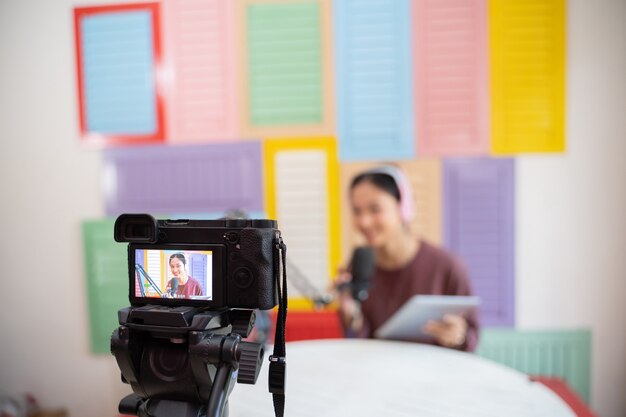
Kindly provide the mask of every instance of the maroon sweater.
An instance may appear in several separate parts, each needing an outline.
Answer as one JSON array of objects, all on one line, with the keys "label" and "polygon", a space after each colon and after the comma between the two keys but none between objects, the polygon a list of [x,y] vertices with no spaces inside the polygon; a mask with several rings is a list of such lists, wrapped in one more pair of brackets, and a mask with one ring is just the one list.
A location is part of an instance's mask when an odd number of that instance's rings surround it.
[{"label": "maroon sweater", "polygon": [[[199,296],[203,295],[202,287],[199,282],[189,275],[187,282],[183,285],[179,285],[176,293],[177,297],[182,298],[188,298],[191,296]],[[172,278],[168,283],[166,287],[168,291],[171,287]]]},{"label": "maroon sweater", "polygon": [[[374,332],[406,302],[414,295],[472,295],[467,274],[459,261],[446,251],[421,240],[420,248],[414,258],[405,266],[396,270],[386,270],[376,267],[369,293],[369,298],[362,303],[364,326],[359,336],[371,338]],[[471,311],[466,317],[468,324],[468,329],[465,343],[459,349],[467,351],[474,351],[478,341],[479,322],[476,311]],[[420,338],[416,337],[415,341],[423,343],[436,344],[433,339]]]}]

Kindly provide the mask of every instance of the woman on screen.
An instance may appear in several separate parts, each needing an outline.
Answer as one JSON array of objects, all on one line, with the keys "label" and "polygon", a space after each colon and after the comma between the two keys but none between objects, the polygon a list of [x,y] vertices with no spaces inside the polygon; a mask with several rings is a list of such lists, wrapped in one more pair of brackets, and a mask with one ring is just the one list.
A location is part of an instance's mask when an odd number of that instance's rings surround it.
[{"label": "woman on screen", "polygon": [[[347,334],[358,337],[369,337],[407,301],[414,295],[472,295],[467,274],[459,261],[446,251],[414,236],[408,228],[414,211],[409,184],[401,170],[393,166],[384,166],[361,173],[352,180],[349,193],[355,228],[364,236],[374,253],[375,265],[368,297],[361,303],[354,300],[349,291],[339,291],[339,311]],[[473,351],[477,346],[479,325],[476,312],[472,311],[465,315],[447,315],[440,321],[429,321],[422,331],[430,337],[416,336],[415,341],[468,351]],[[349,272],[343,272],[338,279],[338,284],[352,280]]]},{"label": "woman on screen", "polygon": [[202,287],[199,282],[187,274],[187,261],[183,253],[173,253],[169,259],[169,264],[171,272],[174,277],[168,281],[166,290],[172,297],[179,298],[188,298],[191,296],[198,296],[202,295]]}]

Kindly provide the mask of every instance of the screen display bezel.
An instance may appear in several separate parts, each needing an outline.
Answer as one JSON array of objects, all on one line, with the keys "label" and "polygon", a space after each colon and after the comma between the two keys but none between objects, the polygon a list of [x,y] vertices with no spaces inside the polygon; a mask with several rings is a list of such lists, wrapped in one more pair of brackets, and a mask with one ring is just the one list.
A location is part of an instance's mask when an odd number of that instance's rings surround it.
[{"label": "screen display bezel", "polygon": [[[129,300],[132,305],[149,305],[182,306],[209,307],[219,307],[223,305],[224,297],[224,290],[223,279],[225,246],[221,245],[199,244],[151,244],[131,243],[128,248],[129,252],[129,262],[128,266],[129,278]],[[166,298],[152,297],[141,297],[135,295],[135,268],[136,250],[152,250],[189,251],[212,251],[212,300],[207,300]]]}]

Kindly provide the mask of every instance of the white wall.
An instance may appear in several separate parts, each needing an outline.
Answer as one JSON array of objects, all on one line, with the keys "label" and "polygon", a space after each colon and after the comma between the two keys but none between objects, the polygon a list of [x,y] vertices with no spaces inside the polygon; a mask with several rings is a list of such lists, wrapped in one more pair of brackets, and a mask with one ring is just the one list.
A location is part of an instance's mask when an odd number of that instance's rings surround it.
[{"label": "white wall", "polygon": [[[119,381],[119,372],[112,357],[91,355],[89,351],[86,294],[83,271],[80,223],[82,219],[100,217],[103,213],[99,179],[100,153],[82,150],[78,146],[72,1],[0,1],[0,214],[1,230],[0,263],[3,267],[0,278],[0,396],[30,391],[46,406],[69,406],[72,416],[115,416],[117,403],[126,390]],[[24,262],[24,254],[28,254],[28,262]]]},{"label": "white wall", "polygon": [[[129,390],[119,382],[119,373],[112,357],[90,355],[88,344],[88,327],[80,232],[80,220],[100,217],[104,212],[99,180],[100,160],[99,153],[82,149],[78,145],[72,10],[74,1],[0,0],[0,221],[2,226],[0,263],[3,267],[0,280],[0,396],[31,391],[47,406],[69,406],[72,416],[114,416],[118,400]],[[626,232],[626,2],[622,0],[571,0],[568,13],[568,150],[566,155],[521,157],[518,161],[517,194],[517,316],[520,327],[592,327],[594,334],[592,404],[602,417],[626,416],[626,323]],[[21,258],[24,253],[32,253],[26,266]],[[40,288],[45,281],[53,285]]]},{"label": "white wall", "polygon": [[523,157],[517,160],[517,322],[519,326],[532,328],[589,327],[593,329],[592,360],[592,407],[603,417],[616,417],[626,415],[626,240],[626,1],[618,0],[593,1],[577,0],[569,2],[568,18],[567,155]]}]

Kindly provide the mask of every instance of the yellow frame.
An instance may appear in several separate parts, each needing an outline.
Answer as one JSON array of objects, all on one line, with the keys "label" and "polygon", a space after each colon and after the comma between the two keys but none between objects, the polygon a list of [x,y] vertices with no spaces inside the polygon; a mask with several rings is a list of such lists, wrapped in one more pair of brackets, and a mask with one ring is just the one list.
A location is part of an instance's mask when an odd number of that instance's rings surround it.
[{"label": "yellow frame", "polygon": [[[552,13],[546,16],[545,23],[539,26],[536,14],[516,12],[514,19],[530,30],[543,29],[549,32],[543,40],[553,45],[553,52],[548,59],[555,63],[550,68],[551,76],[548,80],[550,89],[538,97],[549,102],[550,109],[545,115],[553,129],[551,136],[545,140],[540,137],[542,129],[547,130],[545,120],[531,120],[530,115],[524,124],[533,130],[520,141],[510,137],[510,130],[506,120],[506,112],[513,108],[516,113],[532,113],[532,106],[521,107],[515,103],[517,96],[515,91],[507,90],[507,79],[511,71],[509,67],[514,64],[515,74],[533,73],[537,61],[520,59],[524,56],[517,51],[523,50],[534,51],[528,45],[518,44],[526,39],[518,38],[511,40],[511,36],[503,36],[509,27],[507,22],[510,12],[505,9],[516,4],[525,4],[525,0],[489,0],[489,33],[491,88],[491,152],[496,155],[508,155],[533,152],[563,152],[565,148],[565,85],[566,43],[565,0],[544,0],[547,5],[552,6]],[[528,81],[514,90],[526,92],[537,88],[536,82]],[[504,61],[504,56],[514,50],[518,55],[514,63]],[[519,125],[521,120],[515,120]]]},{"label": "yellow frame", "polygon": [[[264,178],[265,191],[264,196],[264,202],[265,210],[269,218],[277,219],[275,175],[275,161],[276,155],[282,152],[310,150],[324,151],[327,156],[327,164],[326,168],[327,178],[327,195],[329,211],[328,218],[329,269],[328,273],[329,277],[335,277],[341,260],[341,233],[339,225],[340,220],[339,197],[339,163],[337,157],[337,144],[334,138],[327,137],[321,138],[300,139],[296,138],[276,139],[269,139],[265,141],[263,146]],[[290,309],[303,310],[310,310],[314,307],[312,302],[303,298],[289,299]]]}]

